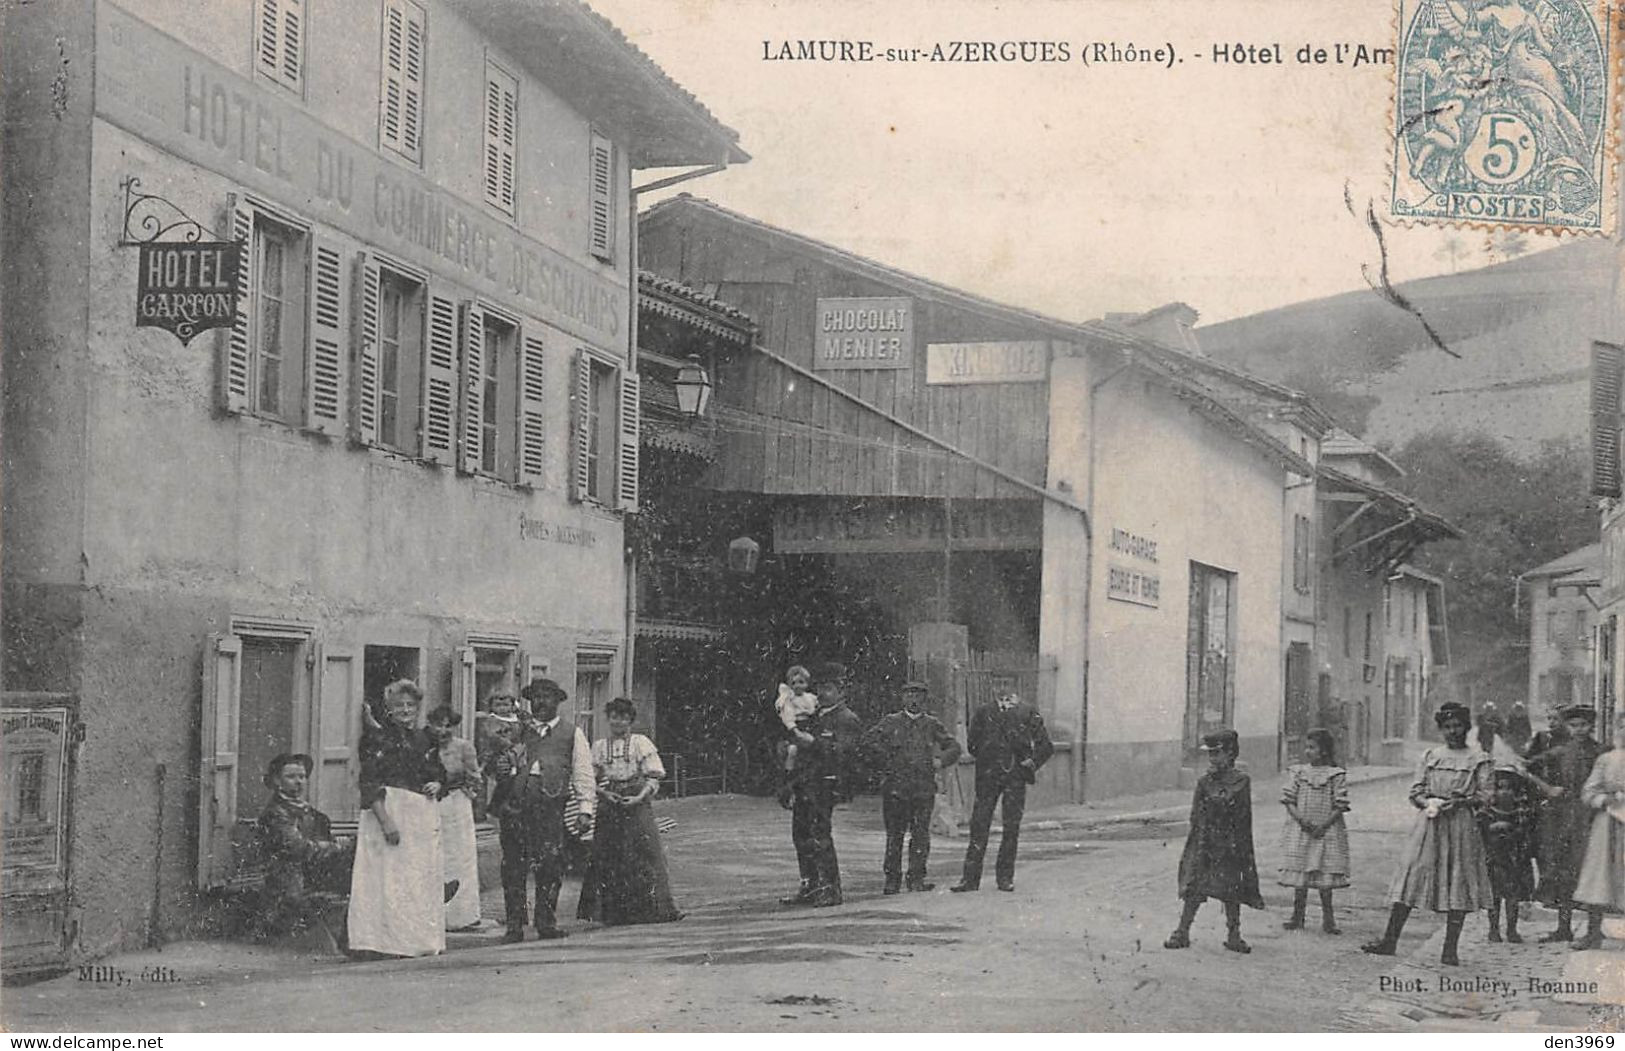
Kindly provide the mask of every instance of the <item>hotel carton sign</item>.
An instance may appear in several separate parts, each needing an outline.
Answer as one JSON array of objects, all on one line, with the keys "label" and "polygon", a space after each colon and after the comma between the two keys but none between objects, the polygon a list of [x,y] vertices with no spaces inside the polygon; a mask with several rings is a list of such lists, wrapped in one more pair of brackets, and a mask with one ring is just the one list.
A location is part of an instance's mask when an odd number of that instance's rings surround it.
[{"label": "hotel carton sign", "polygon": [[142,243],[141,244],[136,309],[136,327],[158,327],[173,332],[185,346],[202,330],[232,326],[236,313],[241,245],[236,242]]},{"label": "hotel carton sign", "polygon": [[820,370],[908,369],[912,364],[914,339],[914,305],[911,299],[903,297],[821,298],[816,301],[816,322],[814,368]]}]

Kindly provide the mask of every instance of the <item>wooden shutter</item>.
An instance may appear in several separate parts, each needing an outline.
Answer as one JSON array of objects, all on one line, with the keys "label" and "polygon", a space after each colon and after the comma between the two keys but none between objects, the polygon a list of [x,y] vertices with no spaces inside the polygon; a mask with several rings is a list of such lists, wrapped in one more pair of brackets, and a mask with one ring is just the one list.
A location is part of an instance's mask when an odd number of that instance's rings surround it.
[{"label": "wooden shutter", "polygon": [[482,468],[482,455],[485,361],[484,310],[472,301],[466,301],[462,306],[462,321],[461,446],[460,469],[468,473],[478,473]]},{"label": "wooden shutter", "polygon": [[254,213],[251,207],[234,195],[228,198],[227,213],[232,239],[238,243],[240,253],[238,295],[234,323],[220,340],[220,405],[226,412],[244,413],[249,408],[249,386],[252,351],[252,326],[256,287],[254,228]]},{"label": "wooden shutter", "polygon": [[206,644],[203,661],[200,747],[197,882],[200,890],[223,885],[233,872],[232,835],[235,824],[242,639],[233,635],[210,634]]},{"label": "wooden shutter", "polygon": [[578,502],[585,501],[589,493],[588,427],[592,392],[592,363],[587,351],[578,349],[575,356],[571,402],[572,424],[570,486],[572,499]]},{"label": "wooden shutter", "polygon": [[361,727],[360,708],[363,696],[362,665],[353,649],[325,644],[317,647],[316,716],[312,736],[312,751],[317,763],[311,782],[311,801],[336,821],[357,820],[359,807],[359,760],[357,748]]},{"label": "wooden shutter", "polygon": [[464,646],[457,650],[453,673],[451,706],[462,715],[461,735],[472,739],[477,711],[477,680],[476,671],[477,655],[474,647]]},{"label": "wooden shutter", "polygon": [[309,325],[311,336],[305,399],[305,427],[334,436],[341,434],[345,425],[345,394],[347,386],[346,336],[348,331],[348,314],[343,289],[344,262],[340,244],[333,239],[318,236],[314,239],[312,285]]},{"label": "wooden shutter", "polygon": [[637,512],[639,505],[639,456],[641,407],[640,402],[640,377],[631,368],[623,367],[620,373],[618,419],[618,444],[616,464],[616,499],[619,509],[628,512]]},{"label": "wooden shutter", "polygon": [[489,203],[510,214],[514,211],[517,122],[517,83],[514,78],[492,63],[487,62],[484,137],[485,148],[484,167],[485,196]]},{"label": "wooden shutter", "polygon": [[516,694],[526,686],[538,679],[547,677],[549,670],[549,664],[545,659],[530,656],[521,651],[515,654],[516,683],[515,688]]},{"label": "wooden shutter", "polygon": [[259,16],[255,31],[256,47],[256,66],[265,76],[296,91],[302,91],[302,59],[305,19],[304,0],[259,0]]},{"label": "wooden shutter", "polygon": [[1592,495],[1617,498],[1621,495],[1621,390],[1625,375],[1625,348],[1607,343],[1597,342],[1592,345],[1591,391]]},{"label": "wooden shutter", "polygon": [[355,298],[352,321],[355,332],[353,343],[355,359],[352,371],[351,412],[353,432],[356,440],[369,445],[378,443],[380,385],[379,364],[380,286],[381,277],[379,266],[370,253],[362,253],[356,259],[352,286]]},{"label": "wooden shutter", "polygon": [[413,160],[420,159],[420,148],[425,58],[424,10],[408,0],[385,0],[383,19],[380,100],[380,139],[382,143]]},{"label": "wooden shutter", "polygon": [[538,326],[526,326],[520,337],[517,366],[517,478],[520,483],[538,487],[545,486],[546,465],[545,350],[542,332]]},{"label": "wooden shutter", "polygon": [[614,262],[614,179],[613,148],[609,139],[595,131],[591,135],[590,158],[590,198],[589,217],[590,227],[589,248],[592,255],[606,262]]},{"label": "wooden shutter", "polygon": [[454,462],[456,426],[458,363],[457,314],[456,302],[442,292],[431,290],[429,294],[426,338],[424,342],[422,401],[420,420],[420,456],[429,462],[450,465]]}]

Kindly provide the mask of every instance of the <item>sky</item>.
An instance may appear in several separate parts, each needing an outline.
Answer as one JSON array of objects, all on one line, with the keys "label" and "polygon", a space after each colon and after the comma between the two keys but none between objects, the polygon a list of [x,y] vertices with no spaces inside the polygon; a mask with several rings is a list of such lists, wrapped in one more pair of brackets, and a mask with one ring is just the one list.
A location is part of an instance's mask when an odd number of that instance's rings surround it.
[{"label": "sky", "polygon": [[[1395,38],[1391,0],[588,0],[736,132],[751,162],[677,187],[756,218],[990,298],[1075,320],[1184,300],[1208,323],[1365,286],[1382,253],[1363,216],[1368,200],[1384,205],[1390,147],[1391,66],[1335,62],[1334,44],[1389,49]],[[785,40],[870,40],[876,49],[951,47],[953,41],[1050,41],[1067,44],[1072,60],[1058,64],[764,61]],[[1397,281],[1479,266],[1505,258],[1506,240],[1481,230],[1394,226],[1384,230],[1391,278]],[[1078,61],[1098,44],[1173,49],[1173,67]],[[1216,63],[1212,48],[1277,45],[1284,65]],[[1300,65],[1294,59],[1302,44],[1326,48],[1327,63]],[[1551,238],[1531,237],[1535,251],[1556,244]],[[668,173],[642,172],[635,183]]]}]

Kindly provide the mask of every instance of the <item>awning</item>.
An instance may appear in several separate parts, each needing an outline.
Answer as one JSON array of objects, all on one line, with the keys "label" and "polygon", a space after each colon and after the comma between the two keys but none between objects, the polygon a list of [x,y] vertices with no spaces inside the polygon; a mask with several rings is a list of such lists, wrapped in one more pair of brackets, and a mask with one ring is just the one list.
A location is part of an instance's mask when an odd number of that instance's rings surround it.
[{"label": "awning", "polygon": [[725,636],[722,628],[712,625],[690,622],[638,618],[636,622],[635,633],[638,638],[704,642],[719,641]]}]

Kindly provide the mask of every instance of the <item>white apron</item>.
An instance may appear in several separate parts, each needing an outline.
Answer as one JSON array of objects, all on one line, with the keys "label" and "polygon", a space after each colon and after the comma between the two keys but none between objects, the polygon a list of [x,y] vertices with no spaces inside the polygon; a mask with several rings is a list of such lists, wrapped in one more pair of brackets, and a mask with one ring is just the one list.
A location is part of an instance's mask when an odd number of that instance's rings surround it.
[{"label": "white apron", "polygon": [[443,880],[459,880],[459,886],[454,898],[444,906],[444,926],[448,931],[477,924],[481,918],[481,904],[475,830],[471,800],[462,790],[456,790],[439,802],[443,867]]},{"label": "white apron", "polygon": [[391,847],[370,808],[361,814],[348,915],[348,948],[398,956],[421,956],[445,951],[440,811],[437,803],[418,793],[387,786],[383,802],[400,833],[400,843]]}]

